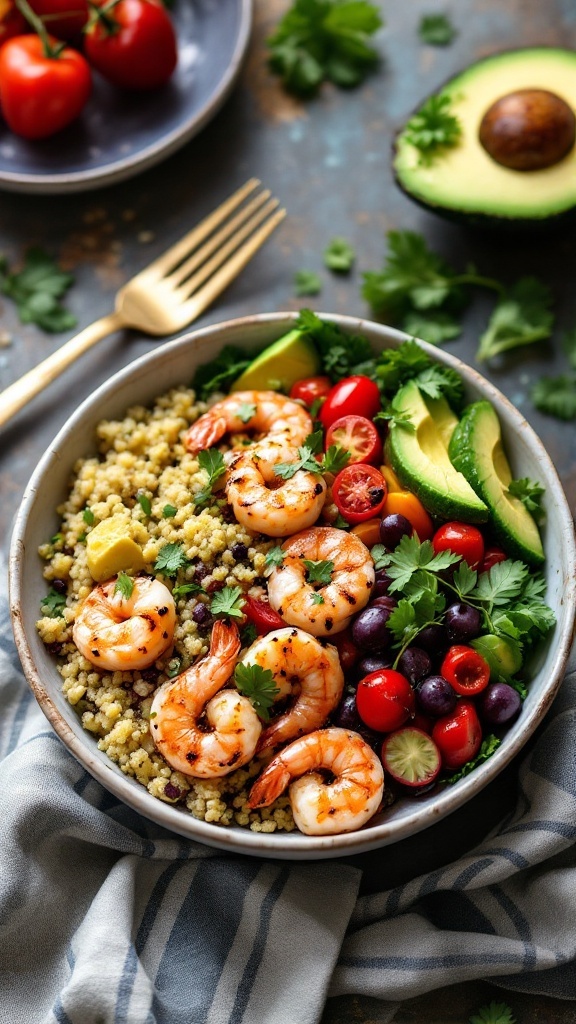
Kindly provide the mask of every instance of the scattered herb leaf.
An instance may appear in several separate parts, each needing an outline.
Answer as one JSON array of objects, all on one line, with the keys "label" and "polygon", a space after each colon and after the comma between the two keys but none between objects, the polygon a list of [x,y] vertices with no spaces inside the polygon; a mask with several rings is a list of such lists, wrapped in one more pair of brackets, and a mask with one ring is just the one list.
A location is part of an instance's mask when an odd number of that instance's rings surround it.
[{"label": "scattered herb leaf", "polygon": [[265,558],[265,565],[267,566],[278,567],[284,562],[284,552],[281,546],[277,545],[269,550]]},{"label": "scattered herb leaf", "polygon": [[189,582],[174,587],[172,591],[172,596],[176,598],[192,594],[204,594],[206,593],[202,586],[194,582]]},{"label": "scattered herb leaf", "polygon": [[214,594],[211,601],[210,608],[211,613],[216,617],[239,619],[244,619],[243,605],[244,603],[244,593],[240,587],[234,587],[226,586]]},{"label": "scattered herb leaf", "polygon": [[82,517],[83,515],[83,520],[86,524],[90,526],[94,525],[95,519],[94,513],[92,511],[88,506],[83,510]]},{"label": "scattered herb leaf", "polygon": [[78,320],[59,301],[73,283],[74,279],[71,274],[61,271],[49,254],[39,247],[31,247],[26,253],[23,268],[17,272],[9,272],[6,259],[0,256],[0,291],[14,300],[17,306],[19,316],[21,323],[34,323],[46,331],[55,333],[74,327]]},{"label": "scattered herb leaf", "polygon": [[197,369],[192,382],[192,386],[200,399],[205,399],[215,392],[222,392],[227,393],[234,382],[247,368],[252,360],[250,356],[240,347],[232,345],[226,345],[215,359],[208,363],[200,365]]},{"label": "scattered herb leaf", "polygon": [[506,1003],[497,1003],[493,1001],[491,1003],[480,1008],[478,1013],[469,1018],[469,1024],[515,1024],[515,1019],[511,1008]]},{"label": "scattered herb leaf", "polygon": [[136,498],[142,510],[146,516],[150,516],[152,511],[151,501],[147,494],[143,491],[137,491]]},{"label": "scattered herb leaf", "polygon": [[324,604],[324,597],[319,593],[313,593],[311,596],[312,603],[316,605]]},{"label": "scattered herb leaf", "polygon": [[182,659],[179,657],[173,657],[169,662],[165,670],[165,674],[166,674],[168,678],[174,678],[179,674],[182,662]]},{"label": "scattered herb leaf", "polygon": [[335,237],[330,241],[323,254],[324,263],[327,268],[338,273],[347,273],[351,270],[355,257],[355,251],[351,244],[345,239],[340,237]]},{"label": "scattered herb leaf", "polygon": [[193,496],[193,501],[196,506],[200,506],[206,504],[211,500],[213,488],[225,472],[226,467],[223,455],[216,449],[205,449],[198,452],[197,458],[200,468],[207,473],[208,478],[205,486]]},{"label": "scattered herb leaf", "polygon": [[172,518],[176,516],[177,512],[177,508],[170,504],[166,504],[162,511],[162,516],[165,518]]},{"label": "scattered herb leaf", "polygon": [[63,611],[66,605],[66,599],[65,595],[59,594],[54,588],[50,588],[47,595],[41,600],[41,612],[43,616],[51,618],[59,618],[63,617]]},{"label": "scattered herb leaf", "polygon": [[554,321],[554,315],[551,309],[552,303],[552,295],[550,290],[544,283],[533,277],[525,277],[518,280],[507,292],[502,295],[491,316],[486,331],[482,334],[476,355],[476,359],[481,362],[514,348],[543,340],[549,337],[552,332]]},{"label": "scattered herb leaf", "polygon": [[511,481],[508,488],[508,493],[514,497],[517,497],[528,511],[538,523],[542,522],[545,516],[544,510],[542,506],[542,498],[545,492],[545,488],[540,483],[529,478],[525,477]]},{"label": "scattered herb leaf", "polygon": [[131,577],[123,571],[118,573],[118,574],[114,589],[114,594],[120,593],[124,600],[128,600],[131,598],[134,588],[134,583]]},{"label": "scattered herb leaf", "polygon": [[462,126],[460,120],[454,115],[452,107],[453,97],[446,93],[439,93],[428,98],[419,110],[409,119],[402,133],[407,142],[416,148],[420,154],[420,162],[426,165],[431,164],[437,156],[447,149],[456,146],[460,141],[462,134]]},{"label": "scattered herb leaf", "polygon": [[305,269],[301,269],[296,272],[294,276],[294,291],[297,296],[313,296],[319,294],[322,288],[322,282],[320,277],[316,272]]},{"label": "scattered herb leaf", "polygon": [[179,570],[188,564],[188,559],[180,542],[171,542],[163,545],[158,554],[154,567],[154,571],[169,577],[176,576]]},{"label": "scattered herb leaf", "polygon": [[456,30],[448,17],[443,14],[422,15],[417,32],[422,42],[429,45],[440,46],[450,45],[453,41],[457,34]]},{"label": "scattered herb leaf", "polygon": [[[472,772],[479,764],[487,760],[495,751],[499,746],[502,741],[493,734],[489,734],[483,740],[479,751],[475,758],[467,762],[456,772],[446,780],[447,784],[451,785]],[[488,1023],[491,1018],[487,1018]],[[495,1024],[499,1024],[496,1020]]]},{"label": "scattered herb leaf", "polygon": [[370,342],[365,336],[345,333],[338,325],[324,321],[309,309],[301,309],[295,326],[308,335],[315,345],[321,358],[323,374],[327,375],[334,383],[353,374],[360,372],[373,377],[375,364]]},{"label": "scattered herb leaf", "polygon": [[302,559],[303,564],[307,569],[306,578],[308,583],[313,584],[328,585],[332,579],[332,575],[335,566],[333,561],[329,560],[320,560],[316,561],[307,559]]},{"label": "scattered herb leaf", "polygon": [[239,692],[243,694],[249,698],[258,714],[264,721],[268,722],[270,717],[269,710],[274,702],[276,695],[280,692],[274,681],[274,676],[271,670],[262,668],[259,664],[247,665],[239,662],[234,671],[234,680]]},{"label": "scattered herb leaf", "polygon": [[239,405],[236,411],[236,414],[245,425],[256,413],[256,405],[253,403],[242,401]]},{"label": "scattered herb leaf", "polygon": [[562,420],[569,421],[576,418],[576,374],[563,374],[555,377],[543,376],[532,386],[530,397],[535,407],[540,411],[546,414]]}]

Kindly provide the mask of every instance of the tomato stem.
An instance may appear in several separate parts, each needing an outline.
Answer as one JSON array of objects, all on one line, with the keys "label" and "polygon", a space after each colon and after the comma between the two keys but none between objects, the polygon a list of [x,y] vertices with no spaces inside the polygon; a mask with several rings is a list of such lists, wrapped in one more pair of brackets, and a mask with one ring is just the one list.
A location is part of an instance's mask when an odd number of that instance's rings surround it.
[{"label": "tomato stem", "polygon": [[67,43],[61,41],[51,42],[50,38],[43,20],[33,10],[27,0],[14,0],[18,9],[40,38],[42,44],[44,56],[51,59],[57,59],[65,48]]},{"label": "tomato stem", "polygon": [[89,19],[84,30],[86,33],[90,33],[97,24],[101,26],[106,35],[114,35],[119,31],[120,25],[117,19],[113,16],[113,12],[120,0],[109,0],[101,6],[89,0],[88,5],[90,13]]}]

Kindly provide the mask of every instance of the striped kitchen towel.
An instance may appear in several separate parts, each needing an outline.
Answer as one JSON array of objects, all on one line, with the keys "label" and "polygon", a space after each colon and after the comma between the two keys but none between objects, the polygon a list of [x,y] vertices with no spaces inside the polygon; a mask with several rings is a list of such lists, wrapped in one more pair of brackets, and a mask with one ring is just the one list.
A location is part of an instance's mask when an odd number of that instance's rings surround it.
[{"label": "striped kitchen towel", "polygon": [[[448,866],[422,873],[400,886],[384,890],[385,869],[366,888],[361,859],[291,863],[228,855],[172,835],[126,808],[87,775],[54,734],[25,684],[14,647],[4,598],[0,612],[0,1024],[316,1024],[328,999],[352,993],[378,998],[378,1024],[393,1020],[399,1001],[450,983],[484,977],[511,989],[576,999],[576,846],[576,772],[574,750],[576,723],[576,676],[568,676],[545,726],[520,767],[517,806],[474,850]],[[381,868],[396,854],[393,847],[382,851]],[[425,833],[421,843],[423,870],[427,864]]]}]

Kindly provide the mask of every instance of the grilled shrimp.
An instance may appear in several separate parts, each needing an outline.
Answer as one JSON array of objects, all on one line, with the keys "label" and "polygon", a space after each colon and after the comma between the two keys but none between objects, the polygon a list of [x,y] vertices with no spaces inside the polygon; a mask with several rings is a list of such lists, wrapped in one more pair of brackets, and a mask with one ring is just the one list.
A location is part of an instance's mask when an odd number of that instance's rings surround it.
[{"label": "grilled shrimp", "polygon": [[[285,560],[273,570],[268,581],[268,592],[270,604],[287,623],[301,628],[315,636],[330,635],[341,631],[349,624],[351,617],[367,604],[375,577],[373,561],[367,548],[356,536],[336,528],[323,526],[310,528],[291,537],[282,545]],[[304,561],[329,562],[330,583],[322,585],[307,582],[308,570]]]},{"label": "grilled shrimp", "polygon": [[315,638],[301,630],[291,627],[286,627],[272,631],[256,640],[242,658],[242,662],[247,665],[257,664],[265,670],[273,671],[275,685],[279,688],[281,697],[287,692],[295,693],[295,700],[291,707],[262,732],[258,745],[258,751],[272,747],[276,747],[294,738],[319,728],[326,720],[341,698],[344,685],[344,678],[337,651],[333,646],[324,646]]},{"label": "grilled shrimp", "polygon": [[269,440],[244,451],[235,458],[229,469],[226,484],[226,494],[238,522],[246,528],[273,537],[284,537],[312,525],[319,517],[324,501],[326,485],[322,477],[306,469],[299,469],[288,479],[283,479],[275,474],[275,467],[282,463],[296,463],[299,457],[297,449],[284,443]]},{"label": "grilled shrimp", "polygon": [[306,409],[296,402],[277,392],[252,390],[233,393],[215,404],[190,427],[186,434],[185,443],[186,449],[194,454],[217,443],[228,433],[255,433],[263,440],[284,441],[297,447],[312,431],[312,418]]},{"label": "grilled shrimp", "polygon": [[289,786],[289,797],[295,822],[300,831],[310,835],[331,835],[353,831],[362,827],[379,809],[384,789],[384,775],[381,763],[375,753],[359,734],[341,728],[331,727],[313,732],[292,742],[274,757],[255,782],[249,794],[248,805],[253,809],[269,805]]},{"label": "grilled shrimp", "polygon": [[221,777],[246,764],[253,757],[262,728],[260,720],[249,699],[234,689],[223,689],[233,672],[240,647],[240,640],[236,625],[217,620],[213,627],[209,654],[175,678],[164,683],[154,696],[150,713],[152,738],[165,760],[175,769],[193,777],[206,778]]},{"label": "grilled shrimp", "polygon": [[98,668],[111,671],[141,670],[151,665],[166,652],[173,642],[176,620],[175,604],[170,590],[158,580],[147,577],[137,577],[132,580],[133,586],[131,596],[127,598],[116,590],[117,577],[95,586],[79,608],[73,628],[73,639],[81,654]]}]

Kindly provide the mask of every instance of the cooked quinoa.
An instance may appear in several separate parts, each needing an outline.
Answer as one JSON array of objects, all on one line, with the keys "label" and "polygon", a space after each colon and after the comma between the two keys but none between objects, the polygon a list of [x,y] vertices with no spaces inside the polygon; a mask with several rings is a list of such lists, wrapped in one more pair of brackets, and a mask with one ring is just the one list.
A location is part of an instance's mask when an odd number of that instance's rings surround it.
[{"label": "cooked quinoa", "polygon": [[[211,594],[225,586],[238,587],[255,598],[264,594],[265,555],[275,542],[249,532],[236,522],[221,493],[215,492],[209,504],[196,510],[193,496],[206,486],[206,474],[181,442],[185,431],[208,407],[197,401],[193,390],[181,386],[160,397],[152,408],[133,406],[122,420],[101,421],[96,430],[98,455],[77,461],[67,501],[57,509],[61,522],[58,533],[39,550],[46,563],[43,574],[54,592],[66,600],[55,616],[44,615],[36,624],[42,640],[56,656],[64,694],[80,717],[84,728],[93,734],[100,749],[127,774],[145,786],[152,796],[183,807],[197,819],[224,825],[237,824],[259,832],[295,829],[288,796],[283,794],[272,806],[255,811],[246,807],[250,782],[264,762],[258,758],[224,778],[196,779],[172,769],[156,749],[150,733],[150,708],[156,688],[208,652],[213,619],[209,609]],[[82,655],[72,640],[72,628],[79,605],[96,585],[88,568],[86,542],[89,532],[104,520],[121,515],[130,520],[132,537],[142,549],[147,573],[156,575],[172,590],[187,583],[201,584],[204,593],[184,594],[175,598],[177,617],[173,648],[149,668],[139,671],[100,672]],[[184,566],[171,578],[153,570],[163,545],[178,544],[186,558]]]}]

